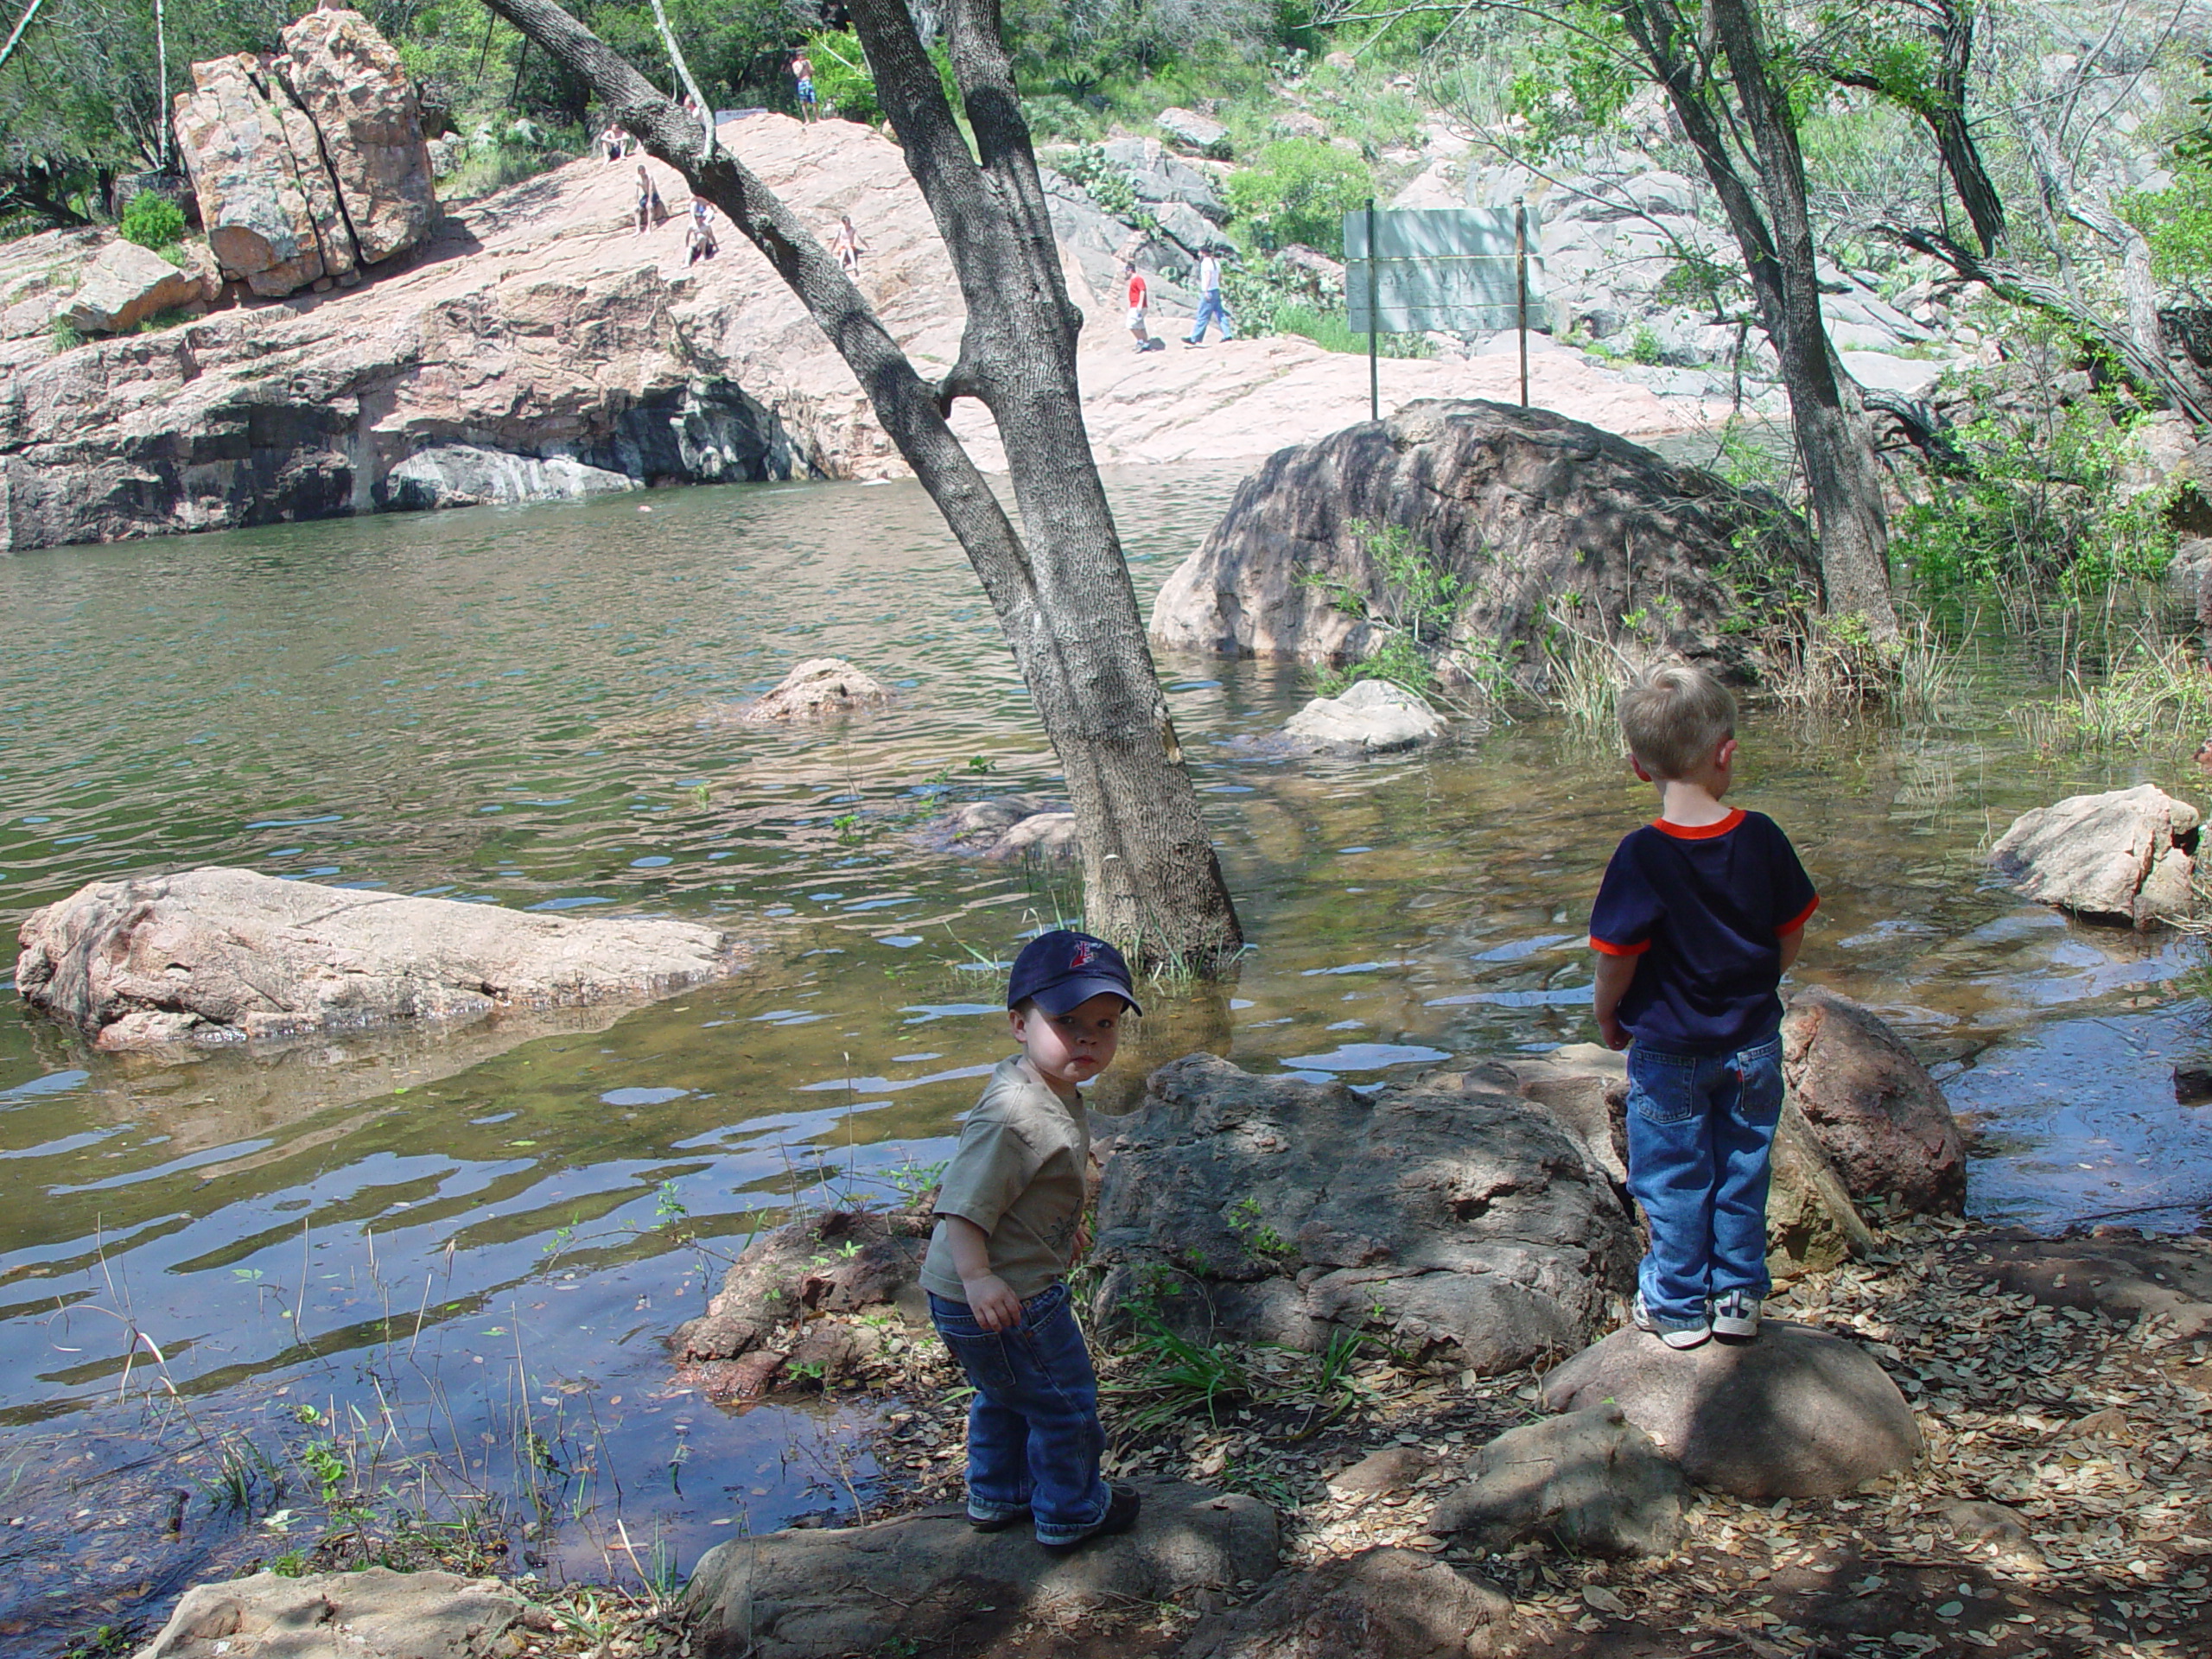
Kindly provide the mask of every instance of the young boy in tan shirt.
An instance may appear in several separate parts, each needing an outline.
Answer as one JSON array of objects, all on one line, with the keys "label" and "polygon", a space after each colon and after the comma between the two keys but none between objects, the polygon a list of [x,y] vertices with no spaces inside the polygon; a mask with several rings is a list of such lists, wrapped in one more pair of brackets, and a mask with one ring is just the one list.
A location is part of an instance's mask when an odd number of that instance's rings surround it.
[{"label": "young boy in tan shirt", "polygon": [[1097,1077],[1114,1058],[1122,1014],[1139,1011],[1122,957],[1104,941],[1063,929],[1034,938],[1015,960],[1007,991],[1011,1031],[1022,1052],[1000,1063],[967,1121],[935,1200],[937,1224],[921,1274],[935,1325],[974,1388],[969,1418],[967,1506],[971,1526],[996,1532],[1028,1517],[1039,1544],[1059,1550],[1134,1526],[1140,1504],[1135,1491],[1101,1478],[1104,1436],[1098,1415],[1096,1380],[1063,1278],[1083,1246],[1089,1139],[1079,1085]]}]

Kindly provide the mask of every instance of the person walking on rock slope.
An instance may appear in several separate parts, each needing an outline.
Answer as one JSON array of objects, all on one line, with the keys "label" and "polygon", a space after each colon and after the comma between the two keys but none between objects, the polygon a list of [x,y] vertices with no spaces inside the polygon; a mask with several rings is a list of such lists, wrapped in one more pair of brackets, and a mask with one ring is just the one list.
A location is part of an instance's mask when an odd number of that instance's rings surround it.
[{"label": "person walking on rock slope", "polygon": [[1123,274],[1127,284],[1128,324],[1137,352],[1143,353],[1152,349],[1153,343],[1147,331],[1148,283],[1133,261],[1124,263]]},{"label": "person walking on rock slope", "polygon": [[1637,777],[1660,787],[1661,817],[1623,839],[1606,869],[1591,918],[1590,944],[1598,953],[1593,1014],[1609,1047],[1629,1050],[1626,1130],[1630,1188],[1649,1224],[1649,1247],[1640,1265],[1633,1322],[1674,1349],[1694,1348],[1711,1337],[1755,1338],[1769,1282],[1765,1217],[1772,1145],[1783,1100],[1778,981],[1796,958],[1818,897],[1785,833],[1764,814],[1722,808],[1738,750],[1733,697],[1714,677],[1694,666],[1666,665],[1643,677],[1622,695],[1619,716]]},{"label": "person walking on rock slope", "polygon": [[796,54],[791,66],[791,70],[795,80],[797,98],[802,122],[810,122],[817,117],[817,106],[813,64],[803,50]]},{"label": "person walking on rock slope", "polygon": [[1033,938],[1014,962],[1006,994],[1012,1033],[1022,1052],[999,1064],[965,1124],[935,1199],[936,1225],[920,1274],[935,1325],[972,1384],[967,1449],[967,1513],[974,1529],[995,1533],[1028,1519],[1039,1544],[1057,1551],[1134,1526],[1140,1505],[1135,1490],[1103,1480],[1096,1380],[1064,1277],[1084,1248],[1089,1137],[1079,1085],[1099,1076],[1115,1056],[1122,1015],[1139,1012],[1126,962],[1110,944],[1064,929]]},{"label": "person walking on rock slope", "polygon": [[1198,271],[1199,302],[1192,330],[1185,343],[1190,346],[1204,346],[1205,332],[1210,322],[1217,327],[1224,343],[1235,340],[1233,326],[1224,306],[1221,293],[1221,266],[1218,257],[1210,250],[1201,253]]}]

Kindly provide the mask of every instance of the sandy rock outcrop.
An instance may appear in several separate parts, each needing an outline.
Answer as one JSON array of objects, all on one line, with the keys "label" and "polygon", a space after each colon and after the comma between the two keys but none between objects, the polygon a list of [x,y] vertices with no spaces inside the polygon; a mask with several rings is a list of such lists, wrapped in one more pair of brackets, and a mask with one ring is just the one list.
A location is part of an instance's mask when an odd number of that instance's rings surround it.
[{"label": "sandy rock outcrop", "polygon": [[[728,230],[718,258],[687,266],[680,223],[639,237],[632,217],[634,172],[585,159],[440,215],[428,242],[375,268],[376,281],[311,291],[326,252],[296,172],[283,188],[222,185],[261,149],[290,153],[274,83],[232,60],[217,89],[186,111],[180,133],[217,103],[225,129],[194,140],[202,207],[221,196],[209,221],[226,267],[253,266],[293,294],[283,303],[227,305],[189,326],[55,351],[47,334],[54,297],[73,287],[89,251],[59,232],[1,245],[0,404],[0,551],[387,510],[422,504],[410,458],[457,444],[550,464],[524,483],[565,496],[561,460],[650,485],[814,476],[880,480],[906,472],[848,368],[761,255]],[[1366,405],[1366,362],[1289,336],[1141,356],[1128,352],[1113,283],[1085,267],[1111,265],[1110,246],[1081,257],[1064,240],[1064,272],[1090,320],[1080,341],[1086,425],[1101,462],[1140,465],[1243,461],[1332,431]],[[753,113],[725,121],[721,137],[826,243],[843,213],[855,213],[869,249],[860,283],[877,317],[927,374],[956,360],[965,314],[937,230],[895,145],[857,124]],[[1618,431],[1666,432],[1699,423],[1704,404],[1664,399],[1580,354],[1560,352],[1535,364],[1535,397]],[[1386,406],[1446,395],[1510,396],[1514,364],[1499,357],[1468,362],[1385,360],[1380,372]],[[1004,467],[998,429],[978,403],[956,404],[953,429],[987,471]],[[646,163],[664,200],[681,207],[689,193],[671,168]]]},{"label": "sandy rock outcrop", "polygon": [[1163,645],[1336,664],[1363,658],[1382,639],[1367,621],[1339,607],[1326,584],[1339,583],[1381,605],[1388,576],[1374,546],[1376,531],[1402,531],[1463,584],[1453,645],[1511,663],[1517,676],[1541,676],[1552,606],[1565,604],[1573,625],[1635,651],[1675,652],[1738,678],[1751,669],[1742,634],[1729,626],[1745,604],[1818,592],[1818,564],[1805,530],[1783,508],[1580,422],[1547,411],[1476,401],[1423,402],[1275,454],[1240,487],[1221,524],[1161,588],[1150,625]]},{"label": "sandy rock outcrop", "polygon": [[526,1604],[496,1580],[469,1580],[441,1571],[401,1572],[374,1566],[363,1571],[289,1577],[270,1572],[196,1586],[185,1594],[160,1632],[137,1653],[136,1659],[484,1659],[515,1650]]},{"label": "sandy rock outcrop", "polygon": [[1863,1481],[1910,1466],[1924,1449],[1920,1427],[1902,1393],[1872,1357],[1853,1343],[1808,1326],[1769,1320],[1752,1343],[1711,1341],[1688,1351],[1669,1349],[1654,1335],[1632,1329],[1618,1332],[1554,1370],[1544,1380],[1541,1400],[1548,1410],[1572,1414],[1612,1402],[1695,1482],[1753,1500],[1843,1494]]},{"label": "sandy rock outcrop", "polygon": [[1994,869],[2030,899],[2069,910],[2090,919],[2128,922],[2141,931],[2167,918],[2187,915],[2191,911],[2194,865],[2202,819],[2198,809],[2146,783],[2130,789],[2075,797],[2022,814],[1993,847],[1989,858]]},{"label": "sandy rock outcrop", "polygon": [[1508,1092],[1452,1073],[1361,1096],[1342,1084],[1252,1075],[1209,1053],[1173,1061],[1152,1075],[1141,1109],[1120,1124],[1098,1199],[1092,1262],[1105,1272],[1092,1312],[1102,1323],[1128,1318],[1130,1303],[1148,1299],[1166,1321],[1202,1338],[1224,1336],[1318,1351],[1338,1332],[1387,1330],[1396,1344],[1488,1376],[1580,1347],[1610,1322],[1637,1255],[1625,1209],[1549,1116]]},{"label": "sandy rock outcrop", "polygon": [[519,912],[495,906],[290,881],[246,870],[218,868],[93,883],[28,916],[22,925],[15,983],[27,1001],[111,1050],[244,1041],[409,1022],[472,1021],[503,1009],[644,1000],[737,970],[745,953],[730,935],[689,923],[651,918],[579,918]]},{"label": "sandy rock outcrop", "polygon": [[1255,1498],[1177,1484],[1139,1482],[1142,1507],[1135,1529],[1065,1553],[1047,1552],[1020,1530],[988,1535],[974,1531],[958,1508],[934,1510],[860,1528],[785,1531],[719,1544],[701,1557],[683,1599],[696,1651],[708,1659],[817,1659],[826,1655],[941,1652],[988,1641],[1040,1613],[1137,1599],[1148,1601],[1267,1578],[1275,1571],[1278,1530],[1274,1510]]}]

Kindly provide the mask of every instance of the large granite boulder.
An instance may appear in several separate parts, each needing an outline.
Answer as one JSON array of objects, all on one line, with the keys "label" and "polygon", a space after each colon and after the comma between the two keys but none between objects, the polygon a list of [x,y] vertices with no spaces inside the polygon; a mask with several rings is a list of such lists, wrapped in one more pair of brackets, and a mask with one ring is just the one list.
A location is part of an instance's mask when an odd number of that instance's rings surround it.
[{"label": "large granite boulder", "polygon": [[2197,809],[2146,783],[2130,789],[2075,797],[2020,815],[1989,854],[1993,868],[2030,899],[2069,910],[2090,919],[2126,922],[2140,930],[2164,919],[2188,915],[2193,907],[2192,882],[2202,818]]},{"label": "large granite boulder", "polygon": [[1542,1403],[1550,1411],[1572,1414],[1611,1402],[1661,1446],[1692,1480],[1752,1500],[1835,1495],[1911,1465],[1923,1451],[1923,1436],[1909,1403],[1878,1363],[1856,1344],[1807,1326],[1767,1320],[1754,1342],[1711,1341],[1688,1351],[1670,1349],[1653,1335],[1630,1328],[1618,1332],[1549,1372],[1543,1383]]},{"label": "large granite boulder", "polygon": [[1609,1402],[1511,1429],[1480,1448],[1468,1462],[1462,1482],[1438,1501],[1428,1529],[1437,1535],[1468,1535],[1478,1548],[1497,1554],[1529,1539],[1542,1539],[1576,1554],[1620,1558],[1669,1554],[1682,1540],[1684,1510],[1693,1496],[1688,1480],[1640,1427],[1626,1420],[1618,1404]]},{"label": "large granite boulder", "polygon": [[315,128],[361,264],[374,264],[423,242],[433,228],[438,213],[430,158],[423,134],[416,91],[396,50],[359,12],[317,7],[283,31],[287,54],[281,67],[285,83]]},{"label": "large granite boulder", "polygon": [[1243,1607],[1211,1617],[1199,1623],[1179,1651],[1179,1659],[1484,1659],[1516,1650],[1517,1632],[1512,1601],[1497,1588],[1418,1550],[1379,1546],[1276,1577],[1262,1594]]},{"label": "large granite boulder", "polygon": [[383,505],[396,510],[411,511],[473,505],[503,505],[548,500],[576,499],[639,488],[638,481],[617,471],[589,466],[566,456],[537,458],[460,443],[442,443],[426,448],[391,467],[382,490]]},{"label": "large granite boulder", "polygon": [[126,333],[160,313],[206,304],[219,289],[219,282],[210,286],[206,271],[183,269],[149,249],[119,239],[105,247],[86,268],[76,292],[59,308],[60,316],[84,334]]},{"label": "large granite boulder", "polygon": [[181,156],[189,171],[207,238],[226,277],[244,280],[257,295],[283,296],[351,266],[351,251],[335,213],[334,194],[327,212],[321,211],[328,176],[318,153],[301,154],[297,146],[314,136],[311,125],[289,130],[284,112],[298,116],[280,85],[270,82],[255,56],[241,54],[192,65],[194,90],[177,95],[172,122]]},{"label": "large granite boulder", "polygon": [[1941,1089],[1895,1032],[1866,1007],[1825,988],[1814,986],[1792,996],[1783,1022],[1784,1075],[1794,1103],[1853,1198],[1883,1198],[1898,1209],[1915,1213],[1962,1214],[1967,1180],[1964,1142]]},{"label": "large granite boulder", "polygon": [[1097,1204],[1093,1264],[1104,1271],[1092,1313],[1102,1323],[1124,1322],[1143,1309],[1198,1337],[1230,1336],[1313,1351],[1341,1332],[1370,1332],[1457,1369],[1493,1375],[1579,1348],[1611,1322],[1616,1299],[1628,1290],[1637,1249],[1624,1206],[1549,1116],[1498,1086],[1447,1073],[1363,1095],[1341,1084],[1252,1075],[1210,1053],[1176,1060],[1152,1075],[1141,1109],[1118,1127]]},{"label": "large granite boulder", "polygon": [[1221,524],[1164,585],[1152,613],[1152,635],[1164,645],[1337,664],[1364,658],[1381,640],[1374,627],[1338,604],[1332,589],[1344,586],[1383,606],[1391,578],[1376,548],[1378,531],[1401,531],[1459,582],[1463,595],[1451,643],[1479,657],[1507,661],[1531,685],[1542,676],[1554,608],[1566,608],[1576,626],[1633,651],[1673,652],[1740,679],[1756,670],[1746,632],[1732,626],[1751,607],[1788,606],[1819,591],[1819,564],[1802,524],[1776,500],[1737,491],[1709,474],[1673,465],[1621,437],[1551,412],[1486,402],[1427,400],[1408,404],[1395,416],[1277,453],[1241,486]]},{"label": "large granite boulder", "polygon": [[1174,106],[1161,111],[1154,123],[1169,142],[1186,150],[1217,160],[1229,160],[1232,151],[1231,137],[1229,128],[1217,120],[1188,109]]},{"label": "large granite boulder", "polygon": [[737,970],[745,951],[729,934],[686,922],[631,918],[588,919],[521,912],[490,906],[289,881],[248,870],[213,868],[167,875],[99,881],[30,914],[22,925],[15,982],[26,1001],[110,1050],[273,1039],[414,1021],[465,1022],[510,1007],[545,1007],[645,999]]},{"label": "large granite boulder", "polygon": [[361,1571],[289,1577],[271,1572],[197,1586],[186,1592],[161,1630],[136,1654],[136,1659],[488,1659],[519,1650],[525,1603],[505,1586],[493,1580],[470,1580],[437,1571],[404,1573],[375,1566]]},{"label": "large granite boulder", "polygon": [[940,1652],[976,1650],[1045,1610],[1162,1600],[1192,1590],[1227,1588],[1270,1576],[1277,1567],[1278,1527],[1273,1510],[1255,1498],[1176,1484],[1138,1484],[1143,1504],[1135,1529],[1067,1553],[1047,1552],[1021,1529],[990,1535],[974,1531],[959,1509],[937,1510],[854,1529],[787,1531],[720,1543],[700,1558],[683,1597],[694,1651],[704,1659],[818,1659],[830,1655]]},{"label": "large granite boulder", "polygon": [[280,296],[318,282],[357,280],[357,270],[423,243],[435,227],[438,212],[416,94],[395,49],[358,12],[317,7],[284,30],[285,54],[268,62],[247,54],[193,65],[194,89],[176,98],[172,123],[210,241],[224,272],[262,295]]}]

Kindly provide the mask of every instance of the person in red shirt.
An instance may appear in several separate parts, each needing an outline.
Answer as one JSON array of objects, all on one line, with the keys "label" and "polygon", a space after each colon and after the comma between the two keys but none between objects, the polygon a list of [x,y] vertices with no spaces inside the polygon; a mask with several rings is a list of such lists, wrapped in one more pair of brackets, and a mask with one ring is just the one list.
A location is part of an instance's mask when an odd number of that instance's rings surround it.
[{"label": "person in red shirt", "polygon": [[1152,347],[1147,327],[1147,312],[1148,289],[1144,276],[1132,261],[1124,264],[1128,312],[1128,327],[1134,340],[1136,352],[1144,353]]}]

